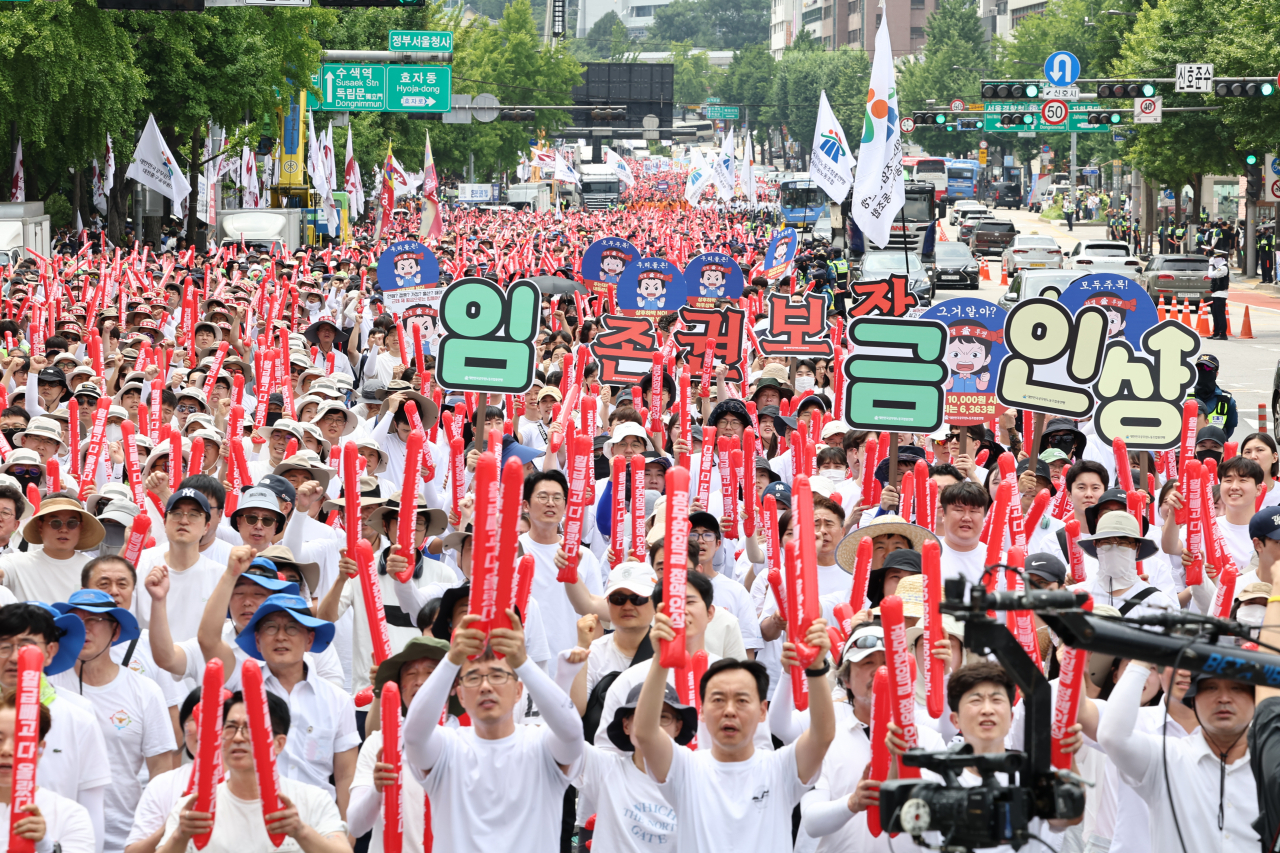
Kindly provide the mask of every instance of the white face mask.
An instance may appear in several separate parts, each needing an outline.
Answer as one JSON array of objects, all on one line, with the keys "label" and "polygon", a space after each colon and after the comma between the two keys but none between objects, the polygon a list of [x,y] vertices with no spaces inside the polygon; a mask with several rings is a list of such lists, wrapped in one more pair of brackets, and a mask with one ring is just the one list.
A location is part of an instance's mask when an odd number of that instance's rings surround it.
[{"label": "white face mask", "polygon": [[829,468],[819,472],[821,476],[822,476],[834,483],[839,483],[846,479],[846,473],[844,470],[835,468]]},{"label": "white face mask", "polygon": [[1138,582],[1136,563],[1137,550],[1116,544],[1105,544],[1096,546],[1097,559],[1099,567],[1099,577],[1109,582],[1110,588],[1127,589]]},{"label": "white face mask", "polygon": [[815,377],[811,376],[798,376],[795,381],[795,390],[799,393],[813,389],[815,386]]},{"label": "white face mask", "polygon": [[1263,623],[1266,609],[1266,605],[1243,605],[1238,608],[1236,615],[1236,621],[1255,627],[1260,627]]},{"label": "white face mask", "polygon": [[107,424],[104,432],[105,438],[108,442],[117,442],[122,441],[123,435],[120,425],[116,424]]}]

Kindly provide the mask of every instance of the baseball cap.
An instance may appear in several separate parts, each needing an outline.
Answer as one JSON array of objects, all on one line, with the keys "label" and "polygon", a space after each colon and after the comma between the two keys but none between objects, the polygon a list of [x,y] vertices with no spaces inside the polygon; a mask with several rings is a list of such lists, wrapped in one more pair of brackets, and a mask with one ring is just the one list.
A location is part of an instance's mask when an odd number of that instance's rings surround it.
[{"label": "baseball cap", "polygon": [[[1035,476],[1050,481],[1050,495],[1056,494],[1056,486],[1053,485],[1051,473],[1047,462],[1037,458],[1035,461]],[[1023,474],[1029,470],[1032,460],[1029,456],[1021,461],[1016,465],[1016,475],[1020,478]]]},{"label": "baseball cap", "polygon": [[184,500],[190,500],[197,503],[206,516],[206,518],[211,517],[211,509],[206,496],[193,488],[180,488],[178,491],[172,494],[166,505],[166,513],[170,512],[179,501]]},{"label": "baseball cap", "polygon": [[786,509],[791,509],[791,489],[785,482],[779,481],[770,483],[763,491],[761,498],[762,502],[764,498],[772,495],[777,505]]},{"label": "baseball cap", "polygon": [[[1070,461],[1070,457],[1065,453],[1059,449],[1055,448],[1049,448],[1041,453],[1038,458],[1039,460],[1047,465],[1060,461]],[[1038,465],[1036,470],[1039,471]]]},{"label": "baseball cap", "polygon": [[1054,583],[1065,584],[1067,573],[1065,565],[1056,557],[1048,553],[1037,553],[1026,556],[1025,568],[1028,573]]},{"label": "baseball cap", "polygon": [[885,652],[883,627],[869,623],[862,623],[845,643],[841,653],[841,662],[858,663],[876,651]]},{"label": "baseball cap", "polygon": [[646,564],[637,562],[623,562],[617,566],[610,572],[607,586],[603,595],[607,596],[613,592],[621,589],[628,590],[638,595],[645,596],[652,595],[657,579],[654,569]]},{"label": "baseball cap", "polygon": [[1280,506],[1272,506],[1264,508],[1253,516],[1249,523],[1249,535],[1251,539],[1280,539]]},{"label": "baseball cap", "polygon": [[1220,360],[1213,354],[1206,353],[1201,355],[1196,359],[1195,364],[1198,368],[1202,367],[1215,372],[1220,369]]},{"label": "baseball cap", "polygon": [[705,512],[691,513],[689,517],[690,531],[695,527],[702,527],[715,532],[717,539],[722,538],[719,521],[711,513]]},{"label": "baseball cap", "polygon": [[1212,425],[1207,425],[1199,430],[1196,435],[1196,443],[1207,440],[1215,441],[1221,447],[1225,448],[1227,441],[1227,437],[1224,431],[1219,427]]},{"label": "baseball cap", "polygon": [[277,497],[292,503],[296,501],[296,491],[291,483],[282,476],[274,474],[267,474],[257,483],[257,487],[270,489]]}]

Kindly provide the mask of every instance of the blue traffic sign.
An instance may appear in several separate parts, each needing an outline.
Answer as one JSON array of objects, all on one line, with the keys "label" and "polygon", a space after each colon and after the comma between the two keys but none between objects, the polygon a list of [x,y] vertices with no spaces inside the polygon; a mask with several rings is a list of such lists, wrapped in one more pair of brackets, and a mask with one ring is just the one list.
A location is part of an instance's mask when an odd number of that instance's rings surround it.
[{"label": "blue traffic sign", "polygon": [[1080,62],[1074,54],[1066,51],[1057,51],[1049,56],[1046,60],[1044,66],[1045,75],[1050,84],[1056,86],[1068,86],[1074,84],[1079,77],[1081,69]]},{"label": "blue traffic sign", "polygon": [[1082,175],[1099,175],[1099,169],[1095,167],[1086,167],[1081,170]]},{"label": "blue traffic sign", "polygon": [[1276,175],[1280,175],[1280,158],[1271,158],[1271,171]]}]

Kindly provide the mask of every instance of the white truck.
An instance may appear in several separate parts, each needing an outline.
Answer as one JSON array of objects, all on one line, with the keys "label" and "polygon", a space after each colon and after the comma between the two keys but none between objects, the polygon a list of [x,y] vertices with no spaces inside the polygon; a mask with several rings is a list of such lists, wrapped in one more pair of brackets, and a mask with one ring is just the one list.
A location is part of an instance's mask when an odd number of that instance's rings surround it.
[{"label": "white truck", "polygon": [[40,201],[0,203],[0,264],[9,265],[31,255],[22,250],[29,249],[47,258],[50,254],[51,228],[49,216],[44,213],[44,203]]},{"label": "white truck", "polygon": [[230,209],[217,211],[218,244],[223,246],[242,243],[255,248],[269,250],[274,247],[290,254],[302,246],[303,210],[299,208],[267,209]]},{"label": "white truck", "polygon": [[610,165],[585,163],[580,166],[582,205],[589,210],[606,209],[620,203],[620,181],[617,171]]},{"label": "white truck", "polygon": [[527,209],[539,212],[551,210],[551,183],[543,181],[515,184],[507,187],[506,198],[507,204],[518,209]]}]

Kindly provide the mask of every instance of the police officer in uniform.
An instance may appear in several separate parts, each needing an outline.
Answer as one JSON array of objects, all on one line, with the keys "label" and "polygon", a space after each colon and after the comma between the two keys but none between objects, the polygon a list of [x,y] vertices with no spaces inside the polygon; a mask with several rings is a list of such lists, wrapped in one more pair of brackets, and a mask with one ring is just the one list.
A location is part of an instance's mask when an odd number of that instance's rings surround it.
[{"label": "police officer in uniform", "polygon": [[1238,416],[1236,402],[1230,393],[1218,387],[1216,381],[1221,363],[1215,355],[1205,353],[1199,356],[1196,361],[1196,383],[1192,394],[1195,399],[1204,403],[1207,410],[1206,424],[1220,427],[1229,439],[1237,425]]},{"label": "police officer in uniform", "polygon": [[1172,249],[1173,253],[1181,253],[1185,252],[1185,238],[1187,231],[1187,223],[1185,219],[1174,230],[1174,245]]},{"label": "police officer in uniform", "polygon": [[1266,225],[1260,231],[1256,239],[1256,246],[1259,270],[1262,283],[1272,283],[1275,279],[1275,237],[1274,226]]},{"label": "police officer in uniform", "polygon": [[842,253],[832,258],[829,262],[829,270],[834,277],[835,285],[840,286],[847,283],[848,267],[848,262]]}]

